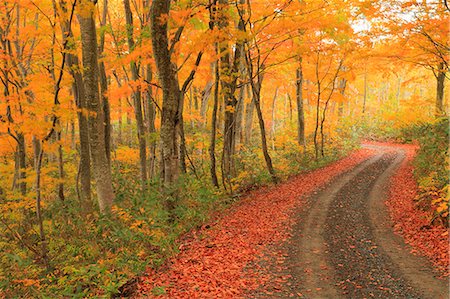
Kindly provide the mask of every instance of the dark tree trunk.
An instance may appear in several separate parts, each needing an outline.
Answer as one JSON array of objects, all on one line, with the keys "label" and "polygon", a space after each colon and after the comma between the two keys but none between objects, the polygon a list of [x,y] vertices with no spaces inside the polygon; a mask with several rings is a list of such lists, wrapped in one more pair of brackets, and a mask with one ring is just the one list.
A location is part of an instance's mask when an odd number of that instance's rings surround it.
[{"label": "dark tree trunk", "polygon": [[27,183],[25,182],[26,176],[26,148],[24,135],[22,133],[18,133],[17,136],[17,157],[16,161],[17,165],[16,168],[18,171],[19,188],[21,195],[25,195],[27,191]]},{"label": "dark tree trunk", "polygon": [[[216,62],[215,71],[214,96],[214,99],[212,115],[212,122],[210,141],[209,153],[210,157],[210,169],[211,179],[214,186],[218,188],[219,186],[217,175],[216,166],[215,149],[216,141],[217,119],[217,115],[219,99],[219,86],[220,78],[219,65],[219,61]],[[216,45],[216,53],[217,51],[217,47]]]},{"label": "dark tree trunk", "polygon": [[[105,67],[103,60],[99,64],[99,71],[100,83],[101,97],[103,105],[104,120],[105,132],[105,149],[107,157],[108,163],[111,164],[111,143],[112,131],[109,99],[107,98],[108,82]],[[103,0],[103,10],[102,12],[100,26],[103,27],[106,25],[106,19],[108,11],[108,0]],[[101,30],[100,36],[99,51],[98,56],[102,57],[104,49],[105,37],[105,31]]]}]

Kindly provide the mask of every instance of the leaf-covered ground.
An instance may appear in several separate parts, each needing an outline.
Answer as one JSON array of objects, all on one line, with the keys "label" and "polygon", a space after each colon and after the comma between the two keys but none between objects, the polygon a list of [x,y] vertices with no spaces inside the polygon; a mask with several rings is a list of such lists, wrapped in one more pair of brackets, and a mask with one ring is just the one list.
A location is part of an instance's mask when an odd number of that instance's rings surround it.
[{"label": "leaf-covered ground", "polygon": [[203,227],[180,245],[180,253],[172,259],[157,272],[150,269],[139,285],[139,295],[176,298],[213,298],[236,297],[242,296],[246,291],[256,289],[270,281],[278,278],[272,277],[255,262],[264,255],[265,249],[272,244],[283,241],[289,237],[292,223],[291,215],[295,208],[302,204],[302,197],[322,186],[338,175],[352,168],[371,155],[371,150],[362,149],[341,160],[323,168],[297,176],[280,185],[261,189],[251,193],[238,204],[227,212],[214,223]]},{"label": "leaf-covered ground", "polygon": [[388,207],[395,226],[394,228],[396,232],[403,236],[406,242],[413,247],[413,253],[417,253],[428,257],[439,271],[445,276],[449,276],[449,238],[448,229],[439,225],[430,226],[430,213],[416,208],[416,203],[415,199],[418,193],[418,187],[413,175],[413,170],[412,161],[414,158],[417,147],[412,145],[394,145],[403,148],[406,152],[406,158],[397,172],[391,179],[391,183],[389,199],[386,203]]}]

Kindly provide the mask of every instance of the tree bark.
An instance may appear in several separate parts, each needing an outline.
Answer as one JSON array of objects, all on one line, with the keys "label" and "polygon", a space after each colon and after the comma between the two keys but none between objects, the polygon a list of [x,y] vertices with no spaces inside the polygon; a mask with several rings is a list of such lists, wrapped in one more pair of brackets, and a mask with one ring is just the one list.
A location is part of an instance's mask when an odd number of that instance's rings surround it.
[{"label": "tree bark", "polygon": [[297,120],[298,124],[297,129],[297,141],[300,146],[306,147],[305,132],[305,120],[304,116],[303,97],[303,80],[302,61],[302,57],[299,57],[299,66],[296,72],[296,91],[297,113]]},{"label": "tree bark", "polygon": [[26,149],[25,138],[23,134],[18,132],[17,137],[17,157],[16,162],[17,166],[16,168],[18,171],[19,188],[20,192],[22,195],[26,195],[27,189],[27,184],[25,180],[26,178]]},{"label": "tree bark", "polygon": [[[145,129],[143,116],[142,109],[142,96],[141,91],[139,87],[135,87],[133,90],[133,96],[134,110],[137,126],[138,137],[139,147],[140,167],[141,183],[141,187],[143,191],[146,189],[147,179],[147,167],[146,148]],[[135,45],[133,34],[133,17],[131,9],[129,0],[123,0],[124,5],[127,28],[127,38],[129,50],[131,52],[135,49]],[[131,78],[133,82],[139,81],[139,77],[138,68],[136,62],[132,61],[130,64],[131,72]]]},{"label": "tree bark", "polygon": [[89,124],[90,146],[97,192],[99,208],[102,213],[109,213],[114,199],[114,194],[112,186],[111,168],[108,162],[105,147],[105,133],[103,109],[103,104],[101,101],[99,91],[99,66],[98,62],[96,29],[94,17],[95,6],[88,6],[90,11],[84,11],[82,15],[78,15],[78,19],[80,24],[84,75],[84,83],[87,106],[90,115]]},{"label": "tree bark", "polygon": [[[100,83],[101,97],[103,105],[104,120],[105,132],[105,149],[107,157],[108,163],[111,164],[111,155],[112,131],[109,100],[107,96],[108,84],[108,80],[106,75],[106,71],[104,63],[102,59],[99,64],[99,71]],[[108,10],[108,0],[103,0],[103,8],[101,18],[100,26],[103,27],[106,25],[106,21]],[[104,49],[105,37],[105,31],[101,29],[100,38],[99,49],[98,53],[99,57],[102,57]]]},{"label": "tree bark", "polygon": [[[82,75],[80,71],[80,63],[77,55],[68,52],[66,57],[67,61],[67,67],[73,79],[72,87],[72,91],[77,111],[78,125],[80,148],[79,174],[81,186],[81,192],[80,196],[82,201],[84,202],[84,206],[88,206],[91,202],[91,180],[90,159],[89,136],[88,120],[87,105],[86,101]],[[62,33],[67,32],[71,33],[70,27],[71,25],[68,20],[65,20],[62,25]],[[61,6],[65,11],[67,10],[65,1],[61,1]],[[68,38],[73,38],[72,33]],[[78,179],[77,181],[77,187],[78,185]]]},{"label": "tree bark", "polygon": [[163,96],[160,137],[161,141],[161,175],[162,181],[166,187],[172,187],[178,178],[178,170],[179,166],[177,129],[179,120],[178,116],[181,94],[177,77],[177,67],[172,63],[168,45],[168,38],[167,34],[168,26],[167,16],[170,10],[170,0],[153,0],[151,7],[152,44],[158,75],[162,86]]},{"label": "tree bark", "polygon": [[447,71],[443,62],[440,62],[438,70],[436,76],[437,83],[436,88],[436,98],[435,113],[436,117],[441,117],[445,115],[444,102],[444,88],[445,78],[446,78],[445,74]]},{"label": "tree bark", "polygon": [[[149,145],[148,143],[149,151],[148,164],[149,178],[153,177],[155,172],[156,158],[156,140],[155,136],[156,132],[155,122],[156,116],[156,110],[155,105],[153,102],[153,98],[152,87],[148,86],[146,97],[146,105],[147,109],[146,118],[148,130],[149,138]],[[147,65],[146,70],[146,80],[151,83],[152,80],[152,70],[150,65]]]},{"label": "tree bark", "polygon": [[[347,81],[345,78],[341,78],[339,81],[339,91],[342,96],[346,95],[345,94],[345,92]],[[342,101],[341,100],[338,104],[338,115],[339,119],[342,118],[344,110],[344,102]]]},{"label": "tree bark", "polygon": [[[209,153],[210,157],[210,169],[211,179],[214,186],[218,188],[219,186],[216,169],[215,147],[216,143],[217,117],[218,106],[219,100],[219,87],[220,77],[219,66],[219,62],[217,59],[215,69],[214,97],[212,116],[212,122],[210,141]],[[217,47],[216,45],[216,53],[217,51]]]}]

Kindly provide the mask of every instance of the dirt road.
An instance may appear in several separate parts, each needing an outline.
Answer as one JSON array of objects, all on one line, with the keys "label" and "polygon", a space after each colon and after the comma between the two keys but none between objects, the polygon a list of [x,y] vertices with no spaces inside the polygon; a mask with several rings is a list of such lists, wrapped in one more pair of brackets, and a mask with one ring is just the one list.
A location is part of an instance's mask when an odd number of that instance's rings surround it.
[{"label": "dirt road", "polygon": [[427,259],[410,254],[410,249],[399,236],[394,234],[387,210],[384,204],[389,178],[393,175],[404,158],[404,152],[400,149],[377,146],[371,146],[378,152],[375,156],[337,178],[321,190],[309,196],[306,206],[301,208],[296,214],[296,222],[291,239],[282,246],[287,254],[284,275],[290,276],[280,291],[273,294],[257,293],[251,297],[262,298],[435,298],[449,298],[448,282],[438,278]]}]

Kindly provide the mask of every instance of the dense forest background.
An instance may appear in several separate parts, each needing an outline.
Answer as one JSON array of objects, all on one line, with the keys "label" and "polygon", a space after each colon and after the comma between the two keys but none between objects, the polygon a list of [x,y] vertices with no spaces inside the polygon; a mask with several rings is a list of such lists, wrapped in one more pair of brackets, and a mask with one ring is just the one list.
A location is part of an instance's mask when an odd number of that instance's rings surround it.
[{"label": "dense forest background", "polygon": [[8,0],[0,2],[0,199],[0,296],[97,296],[116,293],[121,286],[150,266],[157,267],[177,250],[176,240],[184,233],[200,225],[251,188],[281,181],[292,175],[319,167],[336,160],[360,145],[361,140],[382,139],[420,143],[421,148],[416,159],[416,175],[420,188],[419,207],[431,211],[430,225],[447,225],[448,217],[448,148],[447,90],[449,51],[448,8],[445,1],[362,1],[180,0],[100,0]]}]

